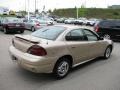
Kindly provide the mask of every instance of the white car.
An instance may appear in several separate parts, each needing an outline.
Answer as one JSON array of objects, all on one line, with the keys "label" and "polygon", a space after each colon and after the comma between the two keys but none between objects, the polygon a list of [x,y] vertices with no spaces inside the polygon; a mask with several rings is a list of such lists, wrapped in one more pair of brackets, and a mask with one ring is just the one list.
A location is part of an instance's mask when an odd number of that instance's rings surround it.
[{"label": "white car", "polygon": [[96,25],[94,24],[99,20],[95,19],[89,19],[86,21],[86,25],[92,26]]},{"label": "white car", "polygon": [[32,72],[39,73],[52,73],[59,79],[63,78],[64,77],[68,74],[70,69],[81,64],[89,61],[94,59],[94,58],[102,56],[103,57],[107,59],[110,57],[113,47],[113,42],[110,40],[105,39],[104,41],[102,38],[101,38],[94,32],[90,30],[83,28],[82,28],[75,26],[71,26],[59,25],[57,26],[51,26],[43,28],[34,32],[30,35],[15,35],[15,36],[12,41],[12,45],[9,49],[10,55],[13,61],[17,62],[19,66],[20,66],[23,68]]},{"label": "white car", "polygon": [[63,22],[66,24],[73,24],[75,19],[74,18],[70,18],[68,19],[67,19]]}]

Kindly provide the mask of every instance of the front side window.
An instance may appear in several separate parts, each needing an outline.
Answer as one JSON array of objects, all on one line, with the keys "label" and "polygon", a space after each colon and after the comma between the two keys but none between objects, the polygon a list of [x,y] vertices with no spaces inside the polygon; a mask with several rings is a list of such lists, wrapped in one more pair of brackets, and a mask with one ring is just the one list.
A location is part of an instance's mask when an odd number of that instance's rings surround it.
[{"label": "front side window", "polygon": [[85,34],[88,39],[88,41],[97,41],[99,39],[97,37],[92,31],[88,30],[85,29],[84,32]]},{"label": "front side window", "polygon": [[83,41],[84,39],[84,35],[82,30],[78,29],[77,30],[73,30],[69,32],[66,36],[66,40],[69,41]]}]

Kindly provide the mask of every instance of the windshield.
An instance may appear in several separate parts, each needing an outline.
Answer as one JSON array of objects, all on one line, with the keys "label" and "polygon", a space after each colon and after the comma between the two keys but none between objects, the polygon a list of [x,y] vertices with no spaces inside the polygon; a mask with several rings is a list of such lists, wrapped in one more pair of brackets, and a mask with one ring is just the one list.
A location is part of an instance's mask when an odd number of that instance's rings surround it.
[{"label": "windshield", "polygon": [[32,33],[31,35],[35,37],[46,39],[50,40],[54,40],[66,29],[63,27],[55,26],[52,26],[48,27],[42,28]]}]

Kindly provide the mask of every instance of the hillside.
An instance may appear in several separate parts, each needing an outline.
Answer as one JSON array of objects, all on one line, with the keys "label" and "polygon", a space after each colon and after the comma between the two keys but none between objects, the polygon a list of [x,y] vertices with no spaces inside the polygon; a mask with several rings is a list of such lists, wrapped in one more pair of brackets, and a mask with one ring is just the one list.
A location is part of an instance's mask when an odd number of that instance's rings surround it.
[{"label": "hillside", "polygon": [[[79,13],[79,17],[95,18],[100,18],[107,19],[105,18],[114,19],[120,19],[120,9],[112,9],[104,8],[106,9],[100,8],[80,8],[78,9]],[[70,8],[66,9],[55,9],[52,13],[53,15],[57,15],[61,17],[72,17],[76,18],[77,15],[76,14],[77,9],[75,8]]]}]

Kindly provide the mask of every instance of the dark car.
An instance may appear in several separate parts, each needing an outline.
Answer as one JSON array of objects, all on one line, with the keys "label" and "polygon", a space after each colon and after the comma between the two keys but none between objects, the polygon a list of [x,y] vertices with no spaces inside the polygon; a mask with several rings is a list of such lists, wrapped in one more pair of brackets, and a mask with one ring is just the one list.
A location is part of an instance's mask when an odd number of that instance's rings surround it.
[{"label": "dark car", "polygon": [[120,20],[104,20],[102,21],[101,21],[95,24],[94,29],[101,37],[114,40],[115,41],[120,41]]},{"label": "dark car", "polygon": [[19,19],[15,17],[3,17],[5,18],[1,18],[0,23],[0,30],[1,30],[6,34],[11,32],[15,32],[24,33],[25,27],[25,26],[21,19]]}]

